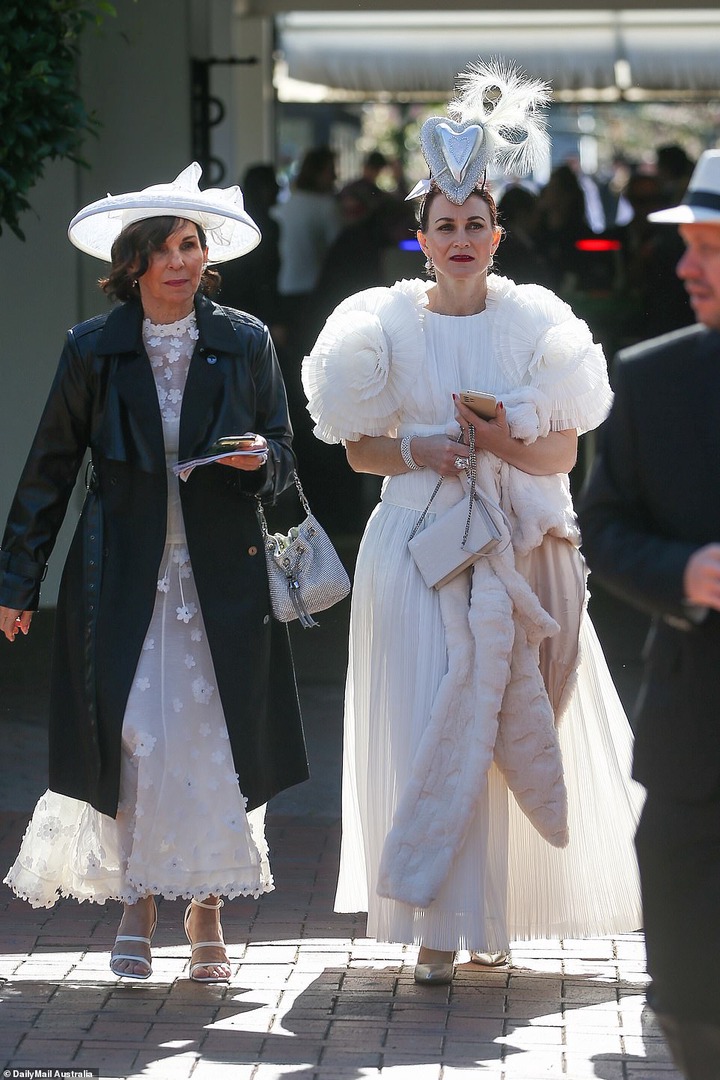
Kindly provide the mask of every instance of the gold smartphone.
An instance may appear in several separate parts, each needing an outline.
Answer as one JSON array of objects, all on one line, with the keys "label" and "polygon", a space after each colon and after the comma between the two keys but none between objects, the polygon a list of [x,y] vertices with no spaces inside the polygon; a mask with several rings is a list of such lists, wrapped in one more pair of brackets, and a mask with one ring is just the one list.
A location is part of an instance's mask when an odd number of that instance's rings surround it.
[{"label": "gold smartphone", "polygon": [[495,419],[497,402],[495,396],[482,392],[466,390],[462,390],[459,394],[459,400],[481,418],[487,420]]}]

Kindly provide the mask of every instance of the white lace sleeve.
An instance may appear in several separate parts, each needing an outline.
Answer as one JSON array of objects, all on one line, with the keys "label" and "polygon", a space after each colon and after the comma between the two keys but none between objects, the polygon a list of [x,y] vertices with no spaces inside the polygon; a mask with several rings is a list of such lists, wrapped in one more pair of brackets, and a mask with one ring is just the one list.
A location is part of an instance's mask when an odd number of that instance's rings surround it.
[{"label": "white lace sleeve", "polygon": [[309,403],[307,407],[315,423],[314,435],[326,442],[355,441],[363,435],[394,435],[401,407],[420,370],[424,346],[417,304],[400,290],[377,287],[353,295],[341,303],[328,318],[311,352],[302,363],[302,382]]},{"label": "white lace sleeve", "polygon": [[570,307],[549,290],[537,285],[524,285],[510,288],[499,304],[495,327],[495,342],[499,360],[516,385],[530,385],[541,391],[551,402],[550,426],[552,430],[575,429],[580,433],[597,427],[608,414],[612,401],[605,359],[601,346],[595,343],[587,324],[575,316]]}]

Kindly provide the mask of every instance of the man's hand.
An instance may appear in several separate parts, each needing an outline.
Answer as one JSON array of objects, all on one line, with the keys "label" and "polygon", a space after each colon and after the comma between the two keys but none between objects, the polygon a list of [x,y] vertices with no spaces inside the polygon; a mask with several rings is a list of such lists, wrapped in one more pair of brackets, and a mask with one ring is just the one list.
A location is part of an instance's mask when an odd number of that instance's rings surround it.
[{"label": "man's hand", "polygon": [[685,569],[683,580],[686,600],[690,603],[697,605],[720,610],[720,544],[709,544],[695,552],[689,559]]}]

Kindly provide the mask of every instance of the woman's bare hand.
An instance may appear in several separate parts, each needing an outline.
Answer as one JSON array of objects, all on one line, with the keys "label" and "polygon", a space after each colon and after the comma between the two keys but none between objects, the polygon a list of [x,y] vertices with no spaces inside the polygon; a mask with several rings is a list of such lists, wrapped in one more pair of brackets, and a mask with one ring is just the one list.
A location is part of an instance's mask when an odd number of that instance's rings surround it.
[{"label": "woman's bare hand", "polygon": [[0,633],[4,634],[8,641],[13,642],[18,632],[22,632],[26,636],[29,630],[33,615],[33,611],[26,611],[0,606]]},{"label": "woman's bare hand", "polygon": [[513,466],[531,475],[552,475],[569,473],[576,463],[578,442],[576,429],[552,431],[529,444],[512,436],[503,404],[498,401],[495,417],[489,421],[479,418],[455,397],[455,416],[463,431],[463,441],[466,445],[469,439],[468,430],[471,425],[475,430],[475,445],[477,450],[486,450]]},{"label": "woman's bare hand", "polygon": [[410,450],[413,458],[419,466],[426,467],[443,476],[458,476],[462,470],[462,466],[459,467],[457,459],[467,460],[469,456],[469,447],[443,434],[427,436],[417,436],[411,439]]},{"label": "woman's bare hand", "polygon": [[509,428],[506,412],[501,401],[497,404],[495,417],[489,421],[479,417],[455,396],[455,418],[461,427],[463,435],[463,442],[466,446],[470,443],[468,431],[471,426],[475,428],[475,443],[476,449],[486,449],[503,458],[501,447],[512,439]]},{"label": "woman's bare hand", "polygon": [[264,452],[259,454],[235,455],[231,457],[224,458],[217,463],[245,471],[256,471],[263,467],[267,461],[267,455],[268,445],[266,439],[262,436],[258,435],[254,435],[254,440],[251,449],[256,450],[261,450]]}]

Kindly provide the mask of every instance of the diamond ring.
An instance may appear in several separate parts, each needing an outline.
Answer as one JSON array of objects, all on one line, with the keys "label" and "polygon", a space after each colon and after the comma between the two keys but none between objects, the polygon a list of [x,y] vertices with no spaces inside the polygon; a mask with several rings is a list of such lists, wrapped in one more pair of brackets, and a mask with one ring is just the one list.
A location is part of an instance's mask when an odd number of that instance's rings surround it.
[{"label": "diamond ring", "polygon": [[454,463],[455,467],[459,470],[465,469],[467,466],[467,460],[460,456],[455,456]]}]

